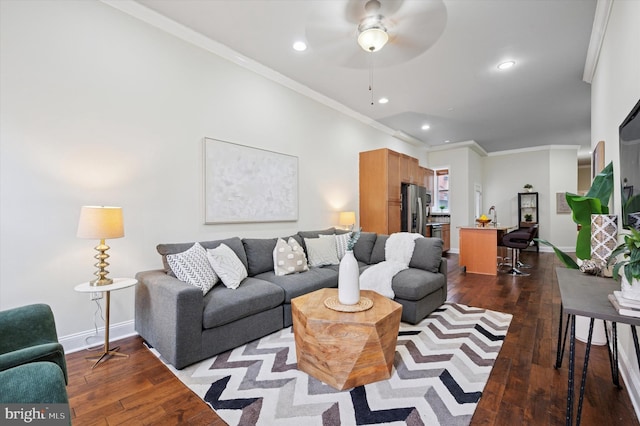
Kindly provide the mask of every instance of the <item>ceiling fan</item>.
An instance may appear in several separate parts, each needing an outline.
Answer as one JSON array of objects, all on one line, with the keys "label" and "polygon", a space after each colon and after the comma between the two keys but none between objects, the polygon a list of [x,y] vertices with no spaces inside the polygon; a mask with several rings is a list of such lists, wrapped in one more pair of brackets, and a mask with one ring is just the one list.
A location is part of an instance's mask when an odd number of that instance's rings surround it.
[{"label": "ceiling fan", "polygon": [[[330,1],[316,2],[314,10],[310,15],[306,28],[306,36],[308,45],[327,60],[338,65],[350,68],[367,68],[369,64],[366,53],[375,52],[377,66],[387,66],[405,62],[423,53],[435,43],[444,31],[447,19],[447,10],[442,0],[349,0],[345,2],[339,1]],[[382,49],[385,44],[389,46]]]}]

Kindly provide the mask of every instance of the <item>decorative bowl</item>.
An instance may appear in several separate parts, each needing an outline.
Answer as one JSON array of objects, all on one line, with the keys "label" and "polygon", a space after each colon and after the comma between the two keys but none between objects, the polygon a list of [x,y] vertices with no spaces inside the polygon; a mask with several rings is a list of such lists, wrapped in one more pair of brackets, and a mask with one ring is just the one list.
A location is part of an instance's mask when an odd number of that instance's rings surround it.
[{"label": "decorative bowl", "polygon": [[485,219],[477,218],[476,221],[477,222],[483,227],[484,227],[489,223],[491,222],[491,219]]}]

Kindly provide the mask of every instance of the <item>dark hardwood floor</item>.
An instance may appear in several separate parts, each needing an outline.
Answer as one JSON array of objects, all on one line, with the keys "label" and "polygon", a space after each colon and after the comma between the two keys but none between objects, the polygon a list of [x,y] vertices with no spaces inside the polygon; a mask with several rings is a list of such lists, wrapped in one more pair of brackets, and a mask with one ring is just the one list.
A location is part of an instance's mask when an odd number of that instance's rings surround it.
[{"label": "dark hardwood floor", "polygon": [[[504,275],[493,277],[461,273],[457,263],[458,255],[449,255],[448,301],[514,314],[509,331],[473,418],[472,425],[564,425],[567,388],[568,355],[566,351],[562,369],[554,369],[560,298],[554,268],[560,265],[554,254],[527,252],[522,254],[522,260],[533,265],[530,277],[515,277]],[[158,424],[225,425],[206,404],[174,377],[172,373],[144,347],[139,336],[118,341],[121,352],[131,356],[126,359],[112,359],[91,370],[91,363],[83,358],[90,353],[83,351],[68,355],[69,384],[68,389],[74,425]],[[593,346],[591,352],[582,419],[582,425],[639,425],[626,389],[618,390],[612,384],[607,352],[604,346]],[[576,372],[581,373],[585,345],[577,342]]]}]

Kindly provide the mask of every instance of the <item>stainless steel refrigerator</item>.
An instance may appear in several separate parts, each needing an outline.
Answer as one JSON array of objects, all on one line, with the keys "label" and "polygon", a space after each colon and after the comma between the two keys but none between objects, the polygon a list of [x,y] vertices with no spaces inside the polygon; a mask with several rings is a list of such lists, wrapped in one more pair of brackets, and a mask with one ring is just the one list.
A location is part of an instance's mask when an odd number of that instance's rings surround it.
[{"label": "stainless steel refrigerator", "polygon": [[401,231],[406,232],[419,233],[425,236],[426,230],[426,226],[427,209],[431,202],[431,194],[427,192],[426,188],[418,185],[402,183],[401,186]]}]

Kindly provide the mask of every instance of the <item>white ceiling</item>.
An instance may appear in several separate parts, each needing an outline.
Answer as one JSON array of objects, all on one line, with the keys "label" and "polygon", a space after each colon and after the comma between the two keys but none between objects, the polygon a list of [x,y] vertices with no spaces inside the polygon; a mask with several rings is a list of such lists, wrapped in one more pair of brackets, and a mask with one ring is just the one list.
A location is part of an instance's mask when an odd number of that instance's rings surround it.
[{"label": "white ceiling", "polygon": [[[143,5],[230,48],[327,97],[394,130],[402,132],[430,146],[473,140],[489,152],[553,144],[590,146],[590,86],[582,80],[597,0],[381,0],[383,14],[391,36],[390,42],[379,52],[367,53],[357,45],[357,25],[364,13],[364,0],[137,0]],[[516,60],[516,66],[506,71],[497,70],[497,64],[506,59]],[[305,40],[309,48],[303,52],[294,51],[291,44],[298,40]],[[370,102],[383,96],[390,99],[385,105]],[[370,68],[373,80],[373,98],[369,90]],[[420,128],[425,122],[432,126],[426,132]]]}]

